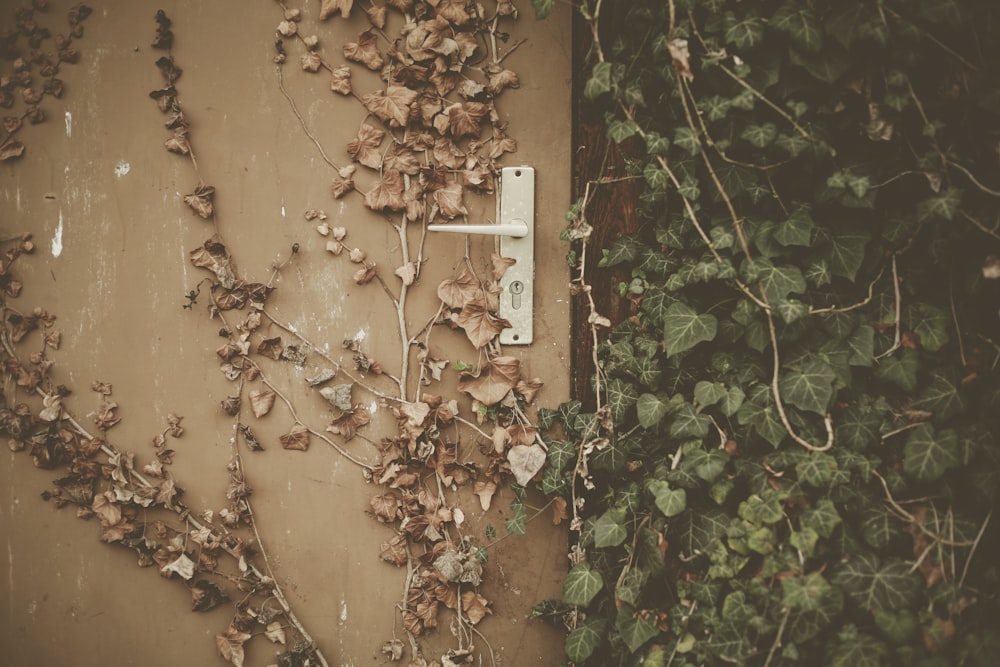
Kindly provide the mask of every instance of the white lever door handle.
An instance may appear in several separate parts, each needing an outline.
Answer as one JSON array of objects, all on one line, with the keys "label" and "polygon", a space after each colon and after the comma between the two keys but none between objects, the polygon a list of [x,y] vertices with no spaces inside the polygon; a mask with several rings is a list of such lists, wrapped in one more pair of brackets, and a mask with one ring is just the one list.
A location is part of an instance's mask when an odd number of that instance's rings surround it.
[{"label": "white lever door handle", "polygon": [[506,223],[494,224],[443,225],[439,224],[428,225],[427,229],[431,231],[483,235],[495,235],[522,238],[528,236],[528,224],[522,220],[514,219]]}]

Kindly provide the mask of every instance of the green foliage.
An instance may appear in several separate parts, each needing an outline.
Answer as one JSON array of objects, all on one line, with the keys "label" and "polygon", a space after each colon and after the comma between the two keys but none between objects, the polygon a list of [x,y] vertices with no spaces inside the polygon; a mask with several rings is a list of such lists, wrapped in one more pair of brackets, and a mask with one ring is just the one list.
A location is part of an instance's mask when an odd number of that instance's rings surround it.
[{"label": "green foliage", "polygon": [[[635,315],[603,333],[594,385],[607,411],[573,402],[542,415],[564,434],[551,442],[543,489],[569,498],[580,547],[557,605],[575,605],[578,616],[566,642],[567,657],[580,666],[613,665],[986,665],[1000,649],[996,528],[987,523],[1000,486],[1000,329],[997,288],[981,269],[1000,248],[994,228],[1000,184],[1000,13],[979,0],[889,0],[635,1],[578,6],[605,39],[584,79],[584,95],[606,114],[609,137],[640,151],[628,168],[641,187],[641,231],[611,240],[595,270],[632,271],[620,290]],[[566,239],[587,213],[585,201],[574,209]]]}]

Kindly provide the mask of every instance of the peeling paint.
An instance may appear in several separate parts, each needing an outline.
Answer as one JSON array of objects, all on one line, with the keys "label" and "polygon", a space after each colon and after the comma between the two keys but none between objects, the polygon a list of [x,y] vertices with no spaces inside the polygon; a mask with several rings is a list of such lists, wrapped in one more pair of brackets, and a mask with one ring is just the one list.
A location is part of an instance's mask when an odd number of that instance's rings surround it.
[{"label": "peeling paint", "polygon": [[63,243],[64,219],[62,210],[60,207],[58,224],[54,235],[51,242],[51,250],[53,257],[58,257],[61,255],[63,248]]},{"label": "peeling paint", "polygon": [[126,161],[122,160],[115,166],[115,175],[119,178],[129,173],[131,168],[130,164]]}]

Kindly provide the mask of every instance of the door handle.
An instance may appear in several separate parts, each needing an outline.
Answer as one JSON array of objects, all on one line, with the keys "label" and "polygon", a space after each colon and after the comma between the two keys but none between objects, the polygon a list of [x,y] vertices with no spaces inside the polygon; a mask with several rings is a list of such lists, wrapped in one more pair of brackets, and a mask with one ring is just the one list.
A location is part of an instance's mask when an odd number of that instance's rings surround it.
[{"label": "door handle", "polygon": [[427,227],[428,231],[499,236],[499,254],[503,257],[515,259],[514,265],[508,268],[500,280],[501,289],[499,315],[511,323],[511,327],[503,329],[499,335],[500,344],[527,345],[533,341],[534,218],[534,168],[525,166],[502,168],[497,203],[497,224],[447,225],[432,224]]}]

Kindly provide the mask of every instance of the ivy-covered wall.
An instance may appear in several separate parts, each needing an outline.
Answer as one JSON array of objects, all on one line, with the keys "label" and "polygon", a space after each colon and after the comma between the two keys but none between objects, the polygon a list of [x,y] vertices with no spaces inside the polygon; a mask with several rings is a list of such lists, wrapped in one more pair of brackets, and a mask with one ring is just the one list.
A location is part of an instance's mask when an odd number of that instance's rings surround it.
[{"label": "ivy-covered wall", "polygon": [[[583,262],[597,226],[589,204],[612,177],[582,183],[565,232],[576,293],[598,346],[593,379],[596,404],[569,403],[542,416],[552,425],[544,491],[567,497],[578,539],[562,599],[539,604],[535,614],[568,623],[567,657],[578,665],[987,665],[997,652],[998,535],[992,518],[1000,479],[1000,381],[1000,283],[1000,7],[982,0],[638,0],[622,4],[588,0],[577,5],[593,37],[584,95],[606,111],[608,138],[643,146],[625,177],[641,183],[641,230],[607,246],[598,268]],[[633,315],[615,326],[594,307],[591,284],[610,266],[631,271],[618,290]]]}]

